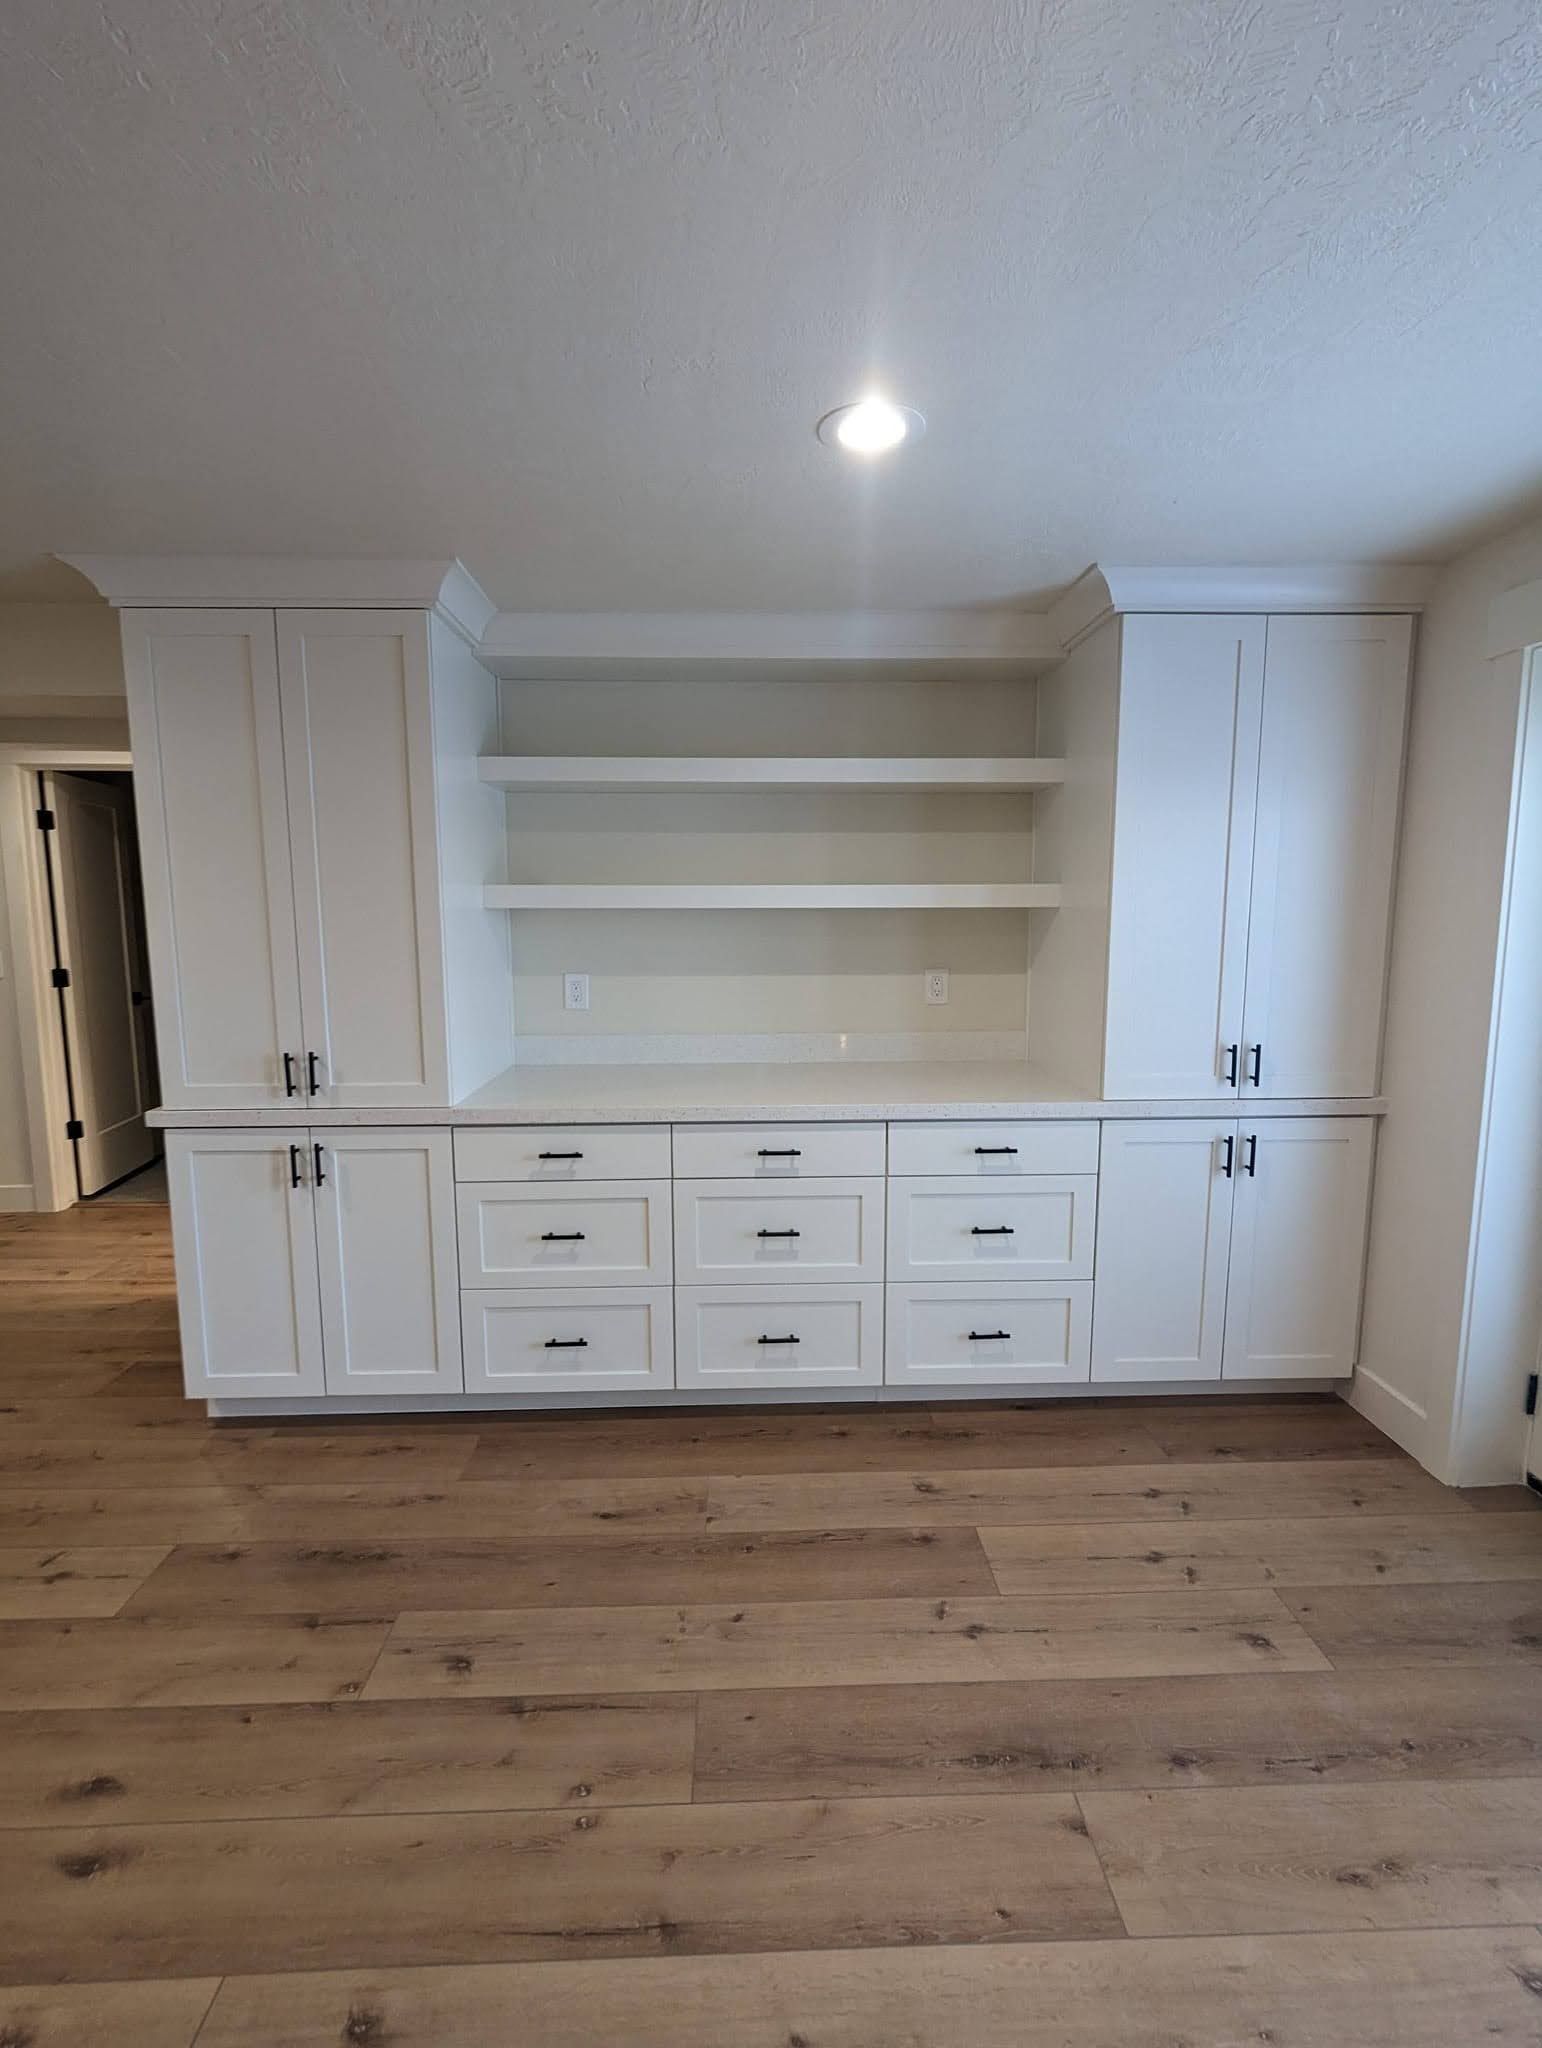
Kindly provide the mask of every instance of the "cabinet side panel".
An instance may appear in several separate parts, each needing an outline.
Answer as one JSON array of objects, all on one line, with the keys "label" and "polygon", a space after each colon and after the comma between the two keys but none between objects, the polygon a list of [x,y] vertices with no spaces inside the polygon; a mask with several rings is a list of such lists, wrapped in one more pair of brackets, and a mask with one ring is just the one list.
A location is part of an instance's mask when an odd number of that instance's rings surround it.
[{"label": "cabinet side panel", "polygon": [[429,625],[451,1101],[459,1101],[513,1063],[512,920],[507,913],[486,910],[482,894],[484,885],[507,877],[506,799],[501,791],[478,780],[478,757],[499,750],[498,685],[458,635],[440,619]]}]

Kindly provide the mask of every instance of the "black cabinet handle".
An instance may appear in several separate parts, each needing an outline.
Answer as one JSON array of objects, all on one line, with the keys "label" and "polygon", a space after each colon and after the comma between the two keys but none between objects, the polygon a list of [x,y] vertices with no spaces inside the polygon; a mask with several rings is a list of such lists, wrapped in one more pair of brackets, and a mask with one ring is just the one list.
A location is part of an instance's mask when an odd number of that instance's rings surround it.
[{"label": "black cabinet handle", "polygon": [[762,1334],[756,1341],[761,1345],[796,1345],[802,1341],[795,1333],[784,1336],[774,1336]]},{"label": "black cabinet handle", "polygon": [[795,1158],[803,1156],[800,1148],[760,1148],[757,1153],[757,1157],[764,1158]]},{"label": "black cabinet handle", "polygon": [[307,1083],[308,1093],[314,1097],[320,1090],[318,1056],[312,1051],[308,1051],[306,1055],[307,1069]]},{"label": "black cabinet handle", "polygon": [[581,1231],[561,1232],[543,1232],[541,1242],[556,1242],[585,1241],[585,1234]]},{"label": "black cabinet handle", "polygon": [[302,1177],[300,1164],[301,1148],[297,1143],[291,1143],[288,1148],[290,1157],[290,1184],[292,1188],[297,1188],[302,1185]]},{"label": "black cabinet handle", "polygon": [[1013,1226],[995,1226],[989,1227],[971,1226],[971,1235],[982,1236],[1011,1235],[1016,1233]]},{"label": "black cabinet handle", "polygon": [[1262,1059],[1262,1047],[1260,1042],[1250,1047],[1248,1081],[1256,1088],[1261,1085]]},{"label": "black cabinet handle", "polygon": [[757,1237],[761,1239],[791,1239],[800,1237],[801,1233],[798,1229],[792,1228],[772,1230],[762,1228],[757,1231]]},{"label": "black cabinet handle", "polygon": [[1009,1155],[1016,1156],[1018,1148],[1012,1145],[986,1146],[977,1145],[974,1149],[975,1155],[980,1156]]},{"label": "black cabinet handle", "polygon": [[1228,1178],[1233,1177],[1235,1161],[1235,1135],[1227,1134],[1222,1141],[1224,1149],[1221,1170],[1224,1176]]},{"label": "black cabinet handle", "polygon": [[315,1185],[319,1187],[323,1185],[326,1177],[323,1170],[323,1147],[318,1141],[313,1143]]},{"label": "black cabinet handle", "polygon": [[1240,1047],[1238,1043],[1231,1043],[1226,1048],[1226,1069],[1225,1084],[1229,1087],[1236,1087],[1238,1083],[1239,1073]]},{"label": "black cabinet handle", "polygon": [[998,1330],[994,1332],[983,1332],[972,1330],[968,1333],[969,1341],[1009,1341],[1011,1333],[1004,1330]]},{"label": "black cabinet handle", "polygon": [[1244,1169],[1249,1177],[1256,1177],[1256,1170],[1258,1138],[1256,1133],[1250,1133],[1246,1141],[1247,1151],[1244,1163]]},{"label": "black cabinet handle", "polygon": [[285,1096],[291,1098],[297,1094],[298,1090],[294,1056],[286,1050],[282,1055]]},{"label": "black cabinet handle", "polygon": [[572,1339],[551,1339],[545,1340],[544,1348],[588,1348],[588,1340],[580,1337]]},{"label": "black cabinet handle", "polygon": [[539,1161],[559,1161],[580,1160],[585,1156],[581,1151],[541,1151],[538,1155]]}]

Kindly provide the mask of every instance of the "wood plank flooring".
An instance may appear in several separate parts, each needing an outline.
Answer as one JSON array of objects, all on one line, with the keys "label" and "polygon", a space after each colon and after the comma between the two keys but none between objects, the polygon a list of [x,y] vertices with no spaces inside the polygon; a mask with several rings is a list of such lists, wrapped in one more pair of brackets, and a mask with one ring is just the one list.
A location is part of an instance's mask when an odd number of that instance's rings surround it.
[{"label": "wood plank flooring", "polygon": [[1520,1488],[1443,1489],[1339,1401],[1306,1398],[431,1418],[212,1425],[181,1399],[165,1212],[142,1203],[0,1220],[0,2035],[2,2048],[335,2048],[503,2048],[1236,2048],[1441,2048],[1542,2043],[1542,1507]]}]

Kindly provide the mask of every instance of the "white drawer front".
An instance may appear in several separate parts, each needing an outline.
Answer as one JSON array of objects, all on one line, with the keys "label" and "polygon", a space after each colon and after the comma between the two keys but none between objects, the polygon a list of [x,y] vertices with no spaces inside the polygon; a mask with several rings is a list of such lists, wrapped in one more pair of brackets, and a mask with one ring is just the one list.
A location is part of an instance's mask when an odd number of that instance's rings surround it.
[{"label": "white drawer front", "polygon": [[468,1292],[461,1295],[466,1389],[510,1392],[621,1391],[668,1389],[673,1383],[673,1321],[671,1288],[590,1290],[580,1292],[536,1290]]},{"label": "white drawer front", "polygon": [[884,1182],[878,1179],[820,1180],[795,1189],[769,1187],[752,1180],[724,1180],[675,1183],[677,1274],[680,1282],[803,1282],[882,1281],[883,1275]]},{"label": "white drawer front", "polygon": [[679,1289],[677,1297],[676,1381],[678,1386],[772,1388],[881,1385],[882,1379],[883,1288],[877,1285],[796,1289],[777,1286],[731,1286]]},{"label": "white drawer front", "polygon": [[1097,1180],[1093,1175],[1044,1175],[983,1187],[962,1185],[955,1176],[894,1180],[889,1185],[888,1280],[1057,1280],[1090,1278],[1093,1270]]},{"label": "white drawer front", "polygon": [[457,1129],[454,1134],[455,1179],[468,1182],[531,1181],[554,1184],[609,1179],[669,1179],[671,1172],[671,1146],[668,1126],[644,1126]]},{"label": "white drawer front", "polygon": [[674,1133],[675,1173],[681,1178],[750,1178],[779,1181],[824,1177],[881,1176],[885,1170],[885,1126],[877,1123],[861,1125],[771,1125],[676,1126]]},{"label": "white drawer front", "polygon": [[669,1182],[588,1183],[576,1189],[539,1188],[513,1183],[462,1183],[456,1190],[461,1287],[465,1288],[584,1286],[595,1287],[668,1283],[672,1276]]},{"label": "white drawer front", "polygon": [[1099,1127],[1095,1122],[969,1123],[891,1124],[889,1134],[889,1171],[895,1175],[967,1175],[992,1178],[1042,1174],[1097,1174],[1099,1157]]},{"label": "white drawer front", "polygon": [[891,1385],[957,1386],[961,1391],[987,1384],[1034,1385],[1087,1382],[1090,1378],[1091,1282],[1080,1282],[970,1286],[958,1284],[892,1286],[887,1289],[885,1383]]}]

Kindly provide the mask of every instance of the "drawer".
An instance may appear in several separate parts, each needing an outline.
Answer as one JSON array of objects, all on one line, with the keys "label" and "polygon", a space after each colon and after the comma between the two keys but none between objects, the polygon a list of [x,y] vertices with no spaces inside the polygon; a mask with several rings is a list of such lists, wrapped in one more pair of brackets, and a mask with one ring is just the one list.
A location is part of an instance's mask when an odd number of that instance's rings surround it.
[{"label": "drawer", "polygon": [[885,1171],[886,1137],[884,1124],[862,1124],[677,1126],[674,1131],[674,1171],[679,1178],[745,1178],[791,1180],[821,1177],[881,1176]]},{"label": "drawer", "polygon": [[1012,1122],[891,1124],[889,1131],[889,1173],[896,1175],[969,1175],[980,1177],[1045,1174],[1096,1174],[1099,1160],[1099,1125],[1095,1122]]},{"label": "drawer", "polygon": [[461,1287],[639,1286],[669,1282],[672,1276],[669,1182],[591,1182],[575,1188],[541,1188],[513,1183],[461,1183],[456,1190]]},{"label": "drawer", "polygon": [[567,1391],[646,1391],[666,1389],[673,1385],[673,1299],[670,1287],[643,1289],[478,1291],[461,1294],[466,1386],[469,1391],[552,1393]]},{"label": "drawer", "polygon": [[679,1387],[764,1388],[875,1386],[882,1384],[883,1289],[879,1285],[796,1287],[775,1284],[680,1288],[677,1292],[676,1382]]},{"label": "drawer", "polygon": [[681,1282],[819,1282],[882,1281],[884,1186],[882,1179],[831,1179],[794,1188],[770,1187],[754,1180],[676,1181],[674,1194],[678,1277]]},{"label": "drawer", "polygon": [[962,1391],[994,1384],[1020,1386],[1085,1383],[1090,1380],[1092,1282],[890,1286],[886,1291],[885,1384],[892,1386],[958,1387]]},{"label": "drawer", "polygon": [[976,1277],[1019,1281],[1090,1279],[1093,1271],[1097,1180],[1095,1175],[1042,1175],[986,1186],[964,1185],[951,1176],[890,1180],[887,1267],[888,1280],[971,1280]]},{"label": "drawer", "polygon": [[535,1181],[546,1183],[620,1179],[667,1180],[671,1174],[671,1146],[668,1126],[644,1126],[457,1129],[454,1134],[454,1170],[457,1181]]}]

